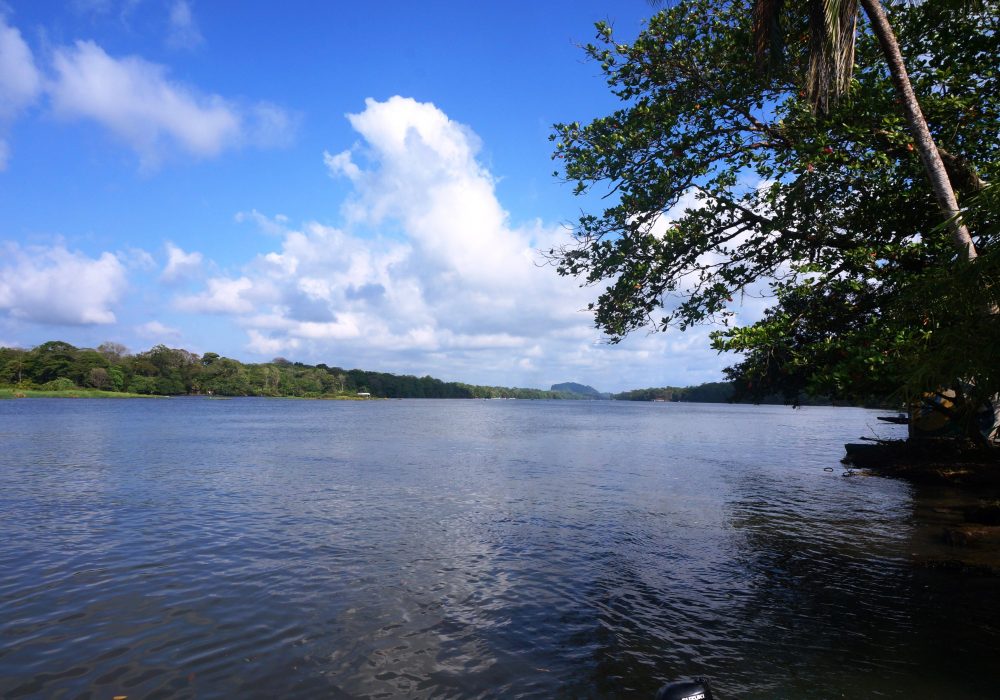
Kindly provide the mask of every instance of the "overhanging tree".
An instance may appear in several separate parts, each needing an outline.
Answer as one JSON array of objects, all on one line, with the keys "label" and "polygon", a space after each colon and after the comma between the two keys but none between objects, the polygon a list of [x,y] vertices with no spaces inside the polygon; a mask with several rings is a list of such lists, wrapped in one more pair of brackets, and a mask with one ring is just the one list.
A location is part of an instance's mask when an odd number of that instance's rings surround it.
[{"label": "overhanging tree", "polygon": [[[601,65],[623,108],[588,124],[556,125],[556,157],[565,159],[564,174],[582,194],[598,183],[610,185],[611,204],[598,214],[584,214],[574,232],[575,242],[550,254],[561,274],[582,276],[589,284],[606,285],[592,306],[597,324],[613,342],[643,325],[661,329],[709,321],[730,322],[736,298],[770,279],[779,298],[775,313],[788,311],[782,337],[752,326],[716,336],[719,348],[770,353],[777,339],[792,353],[848,342],[855,351],[866,347],[858,333],[865,319],[882,326],[881,338],[913,330],[911,314],[886,313],[903,299],[919,299],[917,287],[930,284],[930,271],[952,270],[956,248],[901,110],[879,43],[867,24],[858,27],[855,64],[847,96],[818,108],[805,82],[814,51],[808,6],[787,7],[783,15],[784,60],[761,72],[755,62],[751,1],[689,0],[658,14],[631,45],[615,43],[610,27],[599,25],[598,43],[585,49]],[[997,3],[985,2],[978,12],[960,12],[948,4],[930,3],[893,9],[901,50],[911,57],[911,86],[923,105],[927,124],[959,193],[974,194],[992,180],[998,165]],[[834,371],[842,348],[800,355],[797,368],[772,353],[770,365],[789,372],[767,371],[773,389],[807,389],[846,394],[899,387],[903,342],[873,363],[882,369],[856,380]],[[967,251],[988,251],[997,237],[993,209],[985,208],[964,218],[977,218]],[[991,294],[988,274],[959,301]],[[789,327],[809,317],[810,333],[798,339]],[[678,212],[680,198],[694,195],[695,205]],[[837,306],[838,314],[817,312],[824,304]]]},{"label": "overhanging tree", "polygon": [[[828,112],[831,103],[836,103],[849,92],[853,73],[859,7],[863,9],[873,33],[876,37],[916,150],[922,160],[931,187],[960,258],[964,260],[975,259],[977,252],[967,226],[962,219],[954,189],[910,81],[896,36],[880,0],[809,0],[809,54],[804,86],[805,97],[817,111]],[[754,44],[758,68],[779,60],[782,53],[781,18],[784,0],[753,0],[753,26]],[[952,6],[973,5],[970,1],[949,0]]]}]

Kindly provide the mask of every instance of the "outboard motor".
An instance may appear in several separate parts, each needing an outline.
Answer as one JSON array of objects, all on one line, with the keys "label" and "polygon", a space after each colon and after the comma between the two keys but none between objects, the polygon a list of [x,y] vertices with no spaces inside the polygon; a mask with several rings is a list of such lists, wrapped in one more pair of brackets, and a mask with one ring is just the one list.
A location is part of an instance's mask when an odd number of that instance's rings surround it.
[{"label": "outboard motor", "polygon": [[676,681],[668,683],[659,689],[654,700],[713,700],[709,681],[705,678],[695,678],[691,680]]}]

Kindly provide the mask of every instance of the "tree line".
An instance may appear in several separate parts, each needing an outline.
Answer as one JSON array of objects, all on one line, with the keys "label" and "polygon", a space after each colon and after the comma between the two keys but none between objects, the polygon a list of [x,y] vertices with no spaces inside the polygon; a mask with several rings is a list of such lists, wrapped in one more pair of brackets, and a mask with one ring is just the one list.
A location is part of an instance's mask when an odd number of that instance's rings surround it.
[{"label": "tree line", "polygon": [[[610,398],[615,400],[724,403],[733,401],[736,388],[733,382],[709,382],[697,386],[636,389],[615,394],[590,394],[577,391],[475,385],[458,382],[446,382],[430,376],[419,377],[356,369],[349,370],[324,364],[310,365],[277,357],[266,363],[245,363],[210,352],[201,355],[161,345],[133,354],[122,344],[107,342],[95,348],[79,348],[63,341],[49,341],[31,349],[0,347],[0,384],[15,388],[60,391],[89,388],[103,391],[165,396],[200,395],[321,398],[367,394],[377,398],[443,398],[592,400],[596,398]],[[805,405],[830,404],[830,398],[802,396],[798,402]],[[786,403],[779,394],[760,399],[758,403]]]},{"label": "tree line", "polygon": [[685,387],[653,387],[626,391],[613,395],[614,400],[643,401],[690,402],[725,403],[733,400],[735,389],[731,382],[709,382],[697,386]]},{"label": "tree line", "polygon": [[823,395],[798,394],[792,402],[784,394],[777,392],[750,397],[745,392],[741,392],[738,383],[731,381],[704,383],[696,386],[680,387],[655,387],[631,390],[615,394],[611,397],[616,400],[706,403],[749,403],[779,405],[793,403],[798,406],[839,405],[846,405],[876,408],[897,409],[901,403],[897,400],[876,396],[858,396],[849,401]]},{"label": "tree line", "polygon": [[330,366],[325,364],[309,365],[278,357],[266,363],[245,363],[210,352],[199,355],[186,350],[157,345],[143,352],[131,353],[121,344],[109,342],[94,348],[79,348],[63,341],[50,341],[29,349],[0,347],[0,383],[20,389],[64,390],[84,388],[149,395],[208,395],[231,396],[310,397],[358,396],[359,392],[382,398],[474,398],[573,399],[586,398],[569,392],[556,392],[537,389],[474,385],[444,381],[428,376],[420,377]]}]

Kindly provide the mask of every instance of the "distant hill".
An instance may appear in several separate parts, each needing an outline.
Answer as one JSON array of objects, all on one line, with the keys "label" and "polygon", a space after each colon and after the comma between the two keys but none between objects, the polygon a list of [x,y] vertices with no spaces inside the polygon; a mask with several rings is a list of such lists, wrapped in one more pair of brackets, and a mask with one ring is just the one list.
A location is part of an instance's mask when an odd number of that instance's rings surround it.
[{"label": "distant hill", "polygon": [[552,385],[549,391],[569,394],[573,394],[595,399],[611,399],[610,393],[603,393],[590,386],[572,382],[566,382]]}]

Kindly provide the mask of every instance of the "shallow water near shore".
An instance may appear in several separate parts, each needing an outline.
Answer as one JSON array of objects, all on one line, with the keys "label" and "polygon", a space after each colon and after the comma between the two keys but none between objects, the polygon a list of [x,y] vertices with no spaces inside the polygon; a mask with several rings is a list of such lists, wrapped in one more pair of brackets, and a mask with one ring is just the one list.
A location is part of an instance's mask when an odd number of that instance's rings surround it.
[{"label": "shallow water near shore", "polygon": [[0,697],[525,697],[650,697],[666,679],[708,675],[722,698],[936,697],[993,698],[1000,683],[1000,579],[924,566],[942,550],[924,516],[927,501],[909,484],[891,479],[842,477],[843,444],[875,430],[892,435],[871,410],[613,402],[444,401],[298,402],[265,400],[67,401],[39,399],[0,402]]}]

